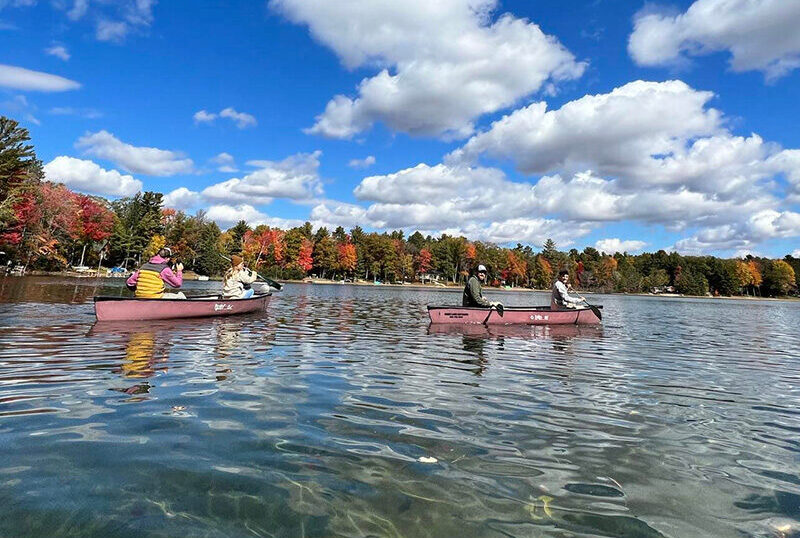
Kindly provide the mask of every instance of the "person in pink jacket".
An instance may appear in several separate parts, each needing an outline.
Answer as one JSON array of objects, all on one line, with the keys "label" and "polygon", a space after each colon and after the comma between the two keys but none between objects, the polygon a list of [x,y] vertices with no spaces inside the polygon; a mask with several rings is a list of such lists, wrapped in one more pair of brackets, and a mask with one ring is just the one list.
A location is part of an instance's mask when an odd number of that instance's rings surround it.
[{"label": "person in pink jacket", "polygon": [[166,291],[166,286],[173,288],[178,288],[182,286],[182,275],[183,265],[179,262],[175,267],[175,272],[170,266],[169,262],[172,256],[171,249],[164,247],[146,263],[144,264],[127,279],[126,283],[128,288],[135,292],[136,298],[151,298],[186,299],[185,295],[181,292],[174,293]]}]

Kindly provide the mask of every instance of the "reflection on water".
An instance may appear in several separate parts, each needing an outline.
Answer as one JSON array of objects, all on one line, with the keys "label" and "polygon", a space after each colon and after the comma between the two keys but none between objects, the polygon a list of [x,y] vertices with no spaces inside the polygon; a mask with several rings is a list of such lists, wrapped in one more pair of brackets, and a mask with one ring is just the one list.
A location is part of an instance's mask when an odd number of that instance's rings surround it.
[{"label": "reflection on water", "polygon": [[[603,296],[603,327],[429,326],[425,305],[459,302],[460,292],[345,286],[289,285],[271,301],[267,313],[217,319],[95,324],[90,299],[95,294],[124,294],[122,283],[109,280],[0,278],[0,482],[0,536],[545,536],[797,536],[800,529],[800,373],[800,303]],[[504,293],[500,298],[508,305],[546,304],[542,294]],[[190,291],[213,289],[214,283],[189,283]]]}]

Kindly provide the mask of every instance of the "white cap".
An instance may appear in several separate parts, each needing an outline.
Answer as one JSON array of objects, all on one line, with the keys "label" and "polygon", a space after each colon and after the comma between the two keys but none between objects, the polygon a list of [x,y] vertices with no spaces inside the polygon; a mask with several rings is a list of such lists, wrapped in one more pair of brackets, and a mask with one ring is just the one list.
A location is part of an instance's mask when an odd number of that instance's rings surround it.
[{"label": "white cap", "polygon": [[488,272],[485,266],[483,265],[479,265],[477,268],[477,272]]}]

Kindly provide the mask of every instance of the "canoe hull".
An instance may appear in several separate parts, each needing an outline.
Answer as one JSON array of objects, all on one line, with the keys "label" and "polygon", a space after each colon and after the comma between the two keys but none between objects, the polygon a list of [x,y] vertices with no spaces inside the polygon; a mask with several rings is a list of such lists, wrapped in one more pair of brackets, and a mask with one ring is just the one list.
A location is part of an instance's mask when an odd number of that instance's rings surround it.
[{"label": "canoe hull", "polygon": [[601,321],[590,308],[585,308],[562,310],[553,310],[549,307],[505,307],[502,318],[496,310],[491,311],[487,308],[475,307],[440,306],[429,306],[428,311],[431,323],[438,324],[462,324],[535,325],[580,325],[599,324]]},{"label": "canoe hull", "polygon": [[94,302],[97,321],[157,320],[164,319],[191,318],[237,315],[265,310],[271,295],[266,294],[247,299],[220,299],[216,296],[212,296],[184,299],[145,299],[110,297],[95,297]]}]

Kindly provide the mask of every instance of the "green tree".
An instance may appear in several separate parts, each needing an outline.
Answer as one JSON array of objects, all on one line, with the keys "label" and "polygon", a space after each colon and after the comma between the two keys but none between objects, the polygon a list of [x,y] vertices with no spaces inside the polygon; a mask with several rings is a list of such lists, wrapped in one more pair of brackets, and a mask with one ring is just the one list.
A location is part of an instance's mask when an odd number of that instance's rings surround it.
[{"label": "green tree", "polygon": [[325,227],[321,227],[314,233],[313,238],[313,240],[316,244],[324,238],[329,238],[330,234],[327,228]]},{"label": "green tree", "polygon": [[648,291],[654,288],[661,288],[669,285],[670,279],[669,274],[663,269],[654,268],[650,272],[643,280],[642,285],[643,289]]},{"label": "green tree", "polygon": [[786,295],[793,289],[795,289],[795,274],[794,270],[790,264],[783,260],[775,260],[765,262],[765,269],[763,275],[763,287],[765,292],[771,296],[781,296]]},{"label": "green tree", "polygon": [[251,230],[250,226],[244,220],[240,220],[231,228],[226,231],[230,234],[230,241],[228,244],[229,251],[228,252],[229,255],[242,253],[243,247],[243,239],[246,233]]},{"label": "green tree", "polygon": [[[320,277],[325,278],[326,273],[333,274],[337,267],[338,251],[335,243],[330,236],[325,235],[315,242],[313,250],[313,258],[314,270],[319,271]],[[320,228],[320,230],[325,230],[325,228]]]},{"label": "green tree", "polygon": [[134,197],[124,198],[111,203],[111,207],[115,214],[113,230],[110,240],[111,250],[111,259],[117,263],[126,265],[133,259],[140,260],[142,252],[155,234],[163,235],[163,229],[161,209],[163,194],[154,192],[149,191],[142,193],[137,193]]},{"label": "green tree", "polygon": [[15,121],[0,115],[0,233],[11,225],[15,218],[14,205],[21,201],[22,195],[27,192],[30,196],[34,187],[41,181],[43,177],[41,163],[36,157],[33,146],[27,143],[30,139],[29,132]]},{"label": "green tree", "polygon": [[40,164],[37,160],[33,146],[27,143],[30,139],[28,130],[19,126],[18,122],[4,116],[0,116],[0,203],[8,197],[9,192],[25,173]]},{"label": "green tree", "polygon": [[708,293],[708,282],[704,275],[691,266],[687,266],[686,268],[682,268],[675,281],[675,285],[678,292],[683,294],[690,295],[703,296]]},{"label": "green tree", "polygon": [[443,234],[439,240],[433,247],[433,252],[437,270],[444,274],[448,275],[452,278],[453,282],[458,282],[458,275],[461,270],[465,260],[467,242],[464,237],[454,237]]},{"label": "green tree", "polygon": [[643,290],[643,277],[630,258],[626,256],[619,260],[616,275],[616,290],[629,293],[637,293]]},{"label": "green tree", "polygon": [[215,222],[202,222],[196,252],[196,257],[194,269],[197,273],[210,276],[220,275],[228,267],[228,262],[222,258],[221,253],[218,247],[221,231]]},{"label": "green tree", "polygon": [[342,226],[337,226],[337,227],[332,234],[332,237],[336,243],[345,243],[347,240],[347,234]]},{"label": "green tree", "polygon": [[419,231],[416,231],[408,238],[407,243],[415,248],[414,252],[419,252],[423,248],[425,248],[426,243],[425,239]]}]

